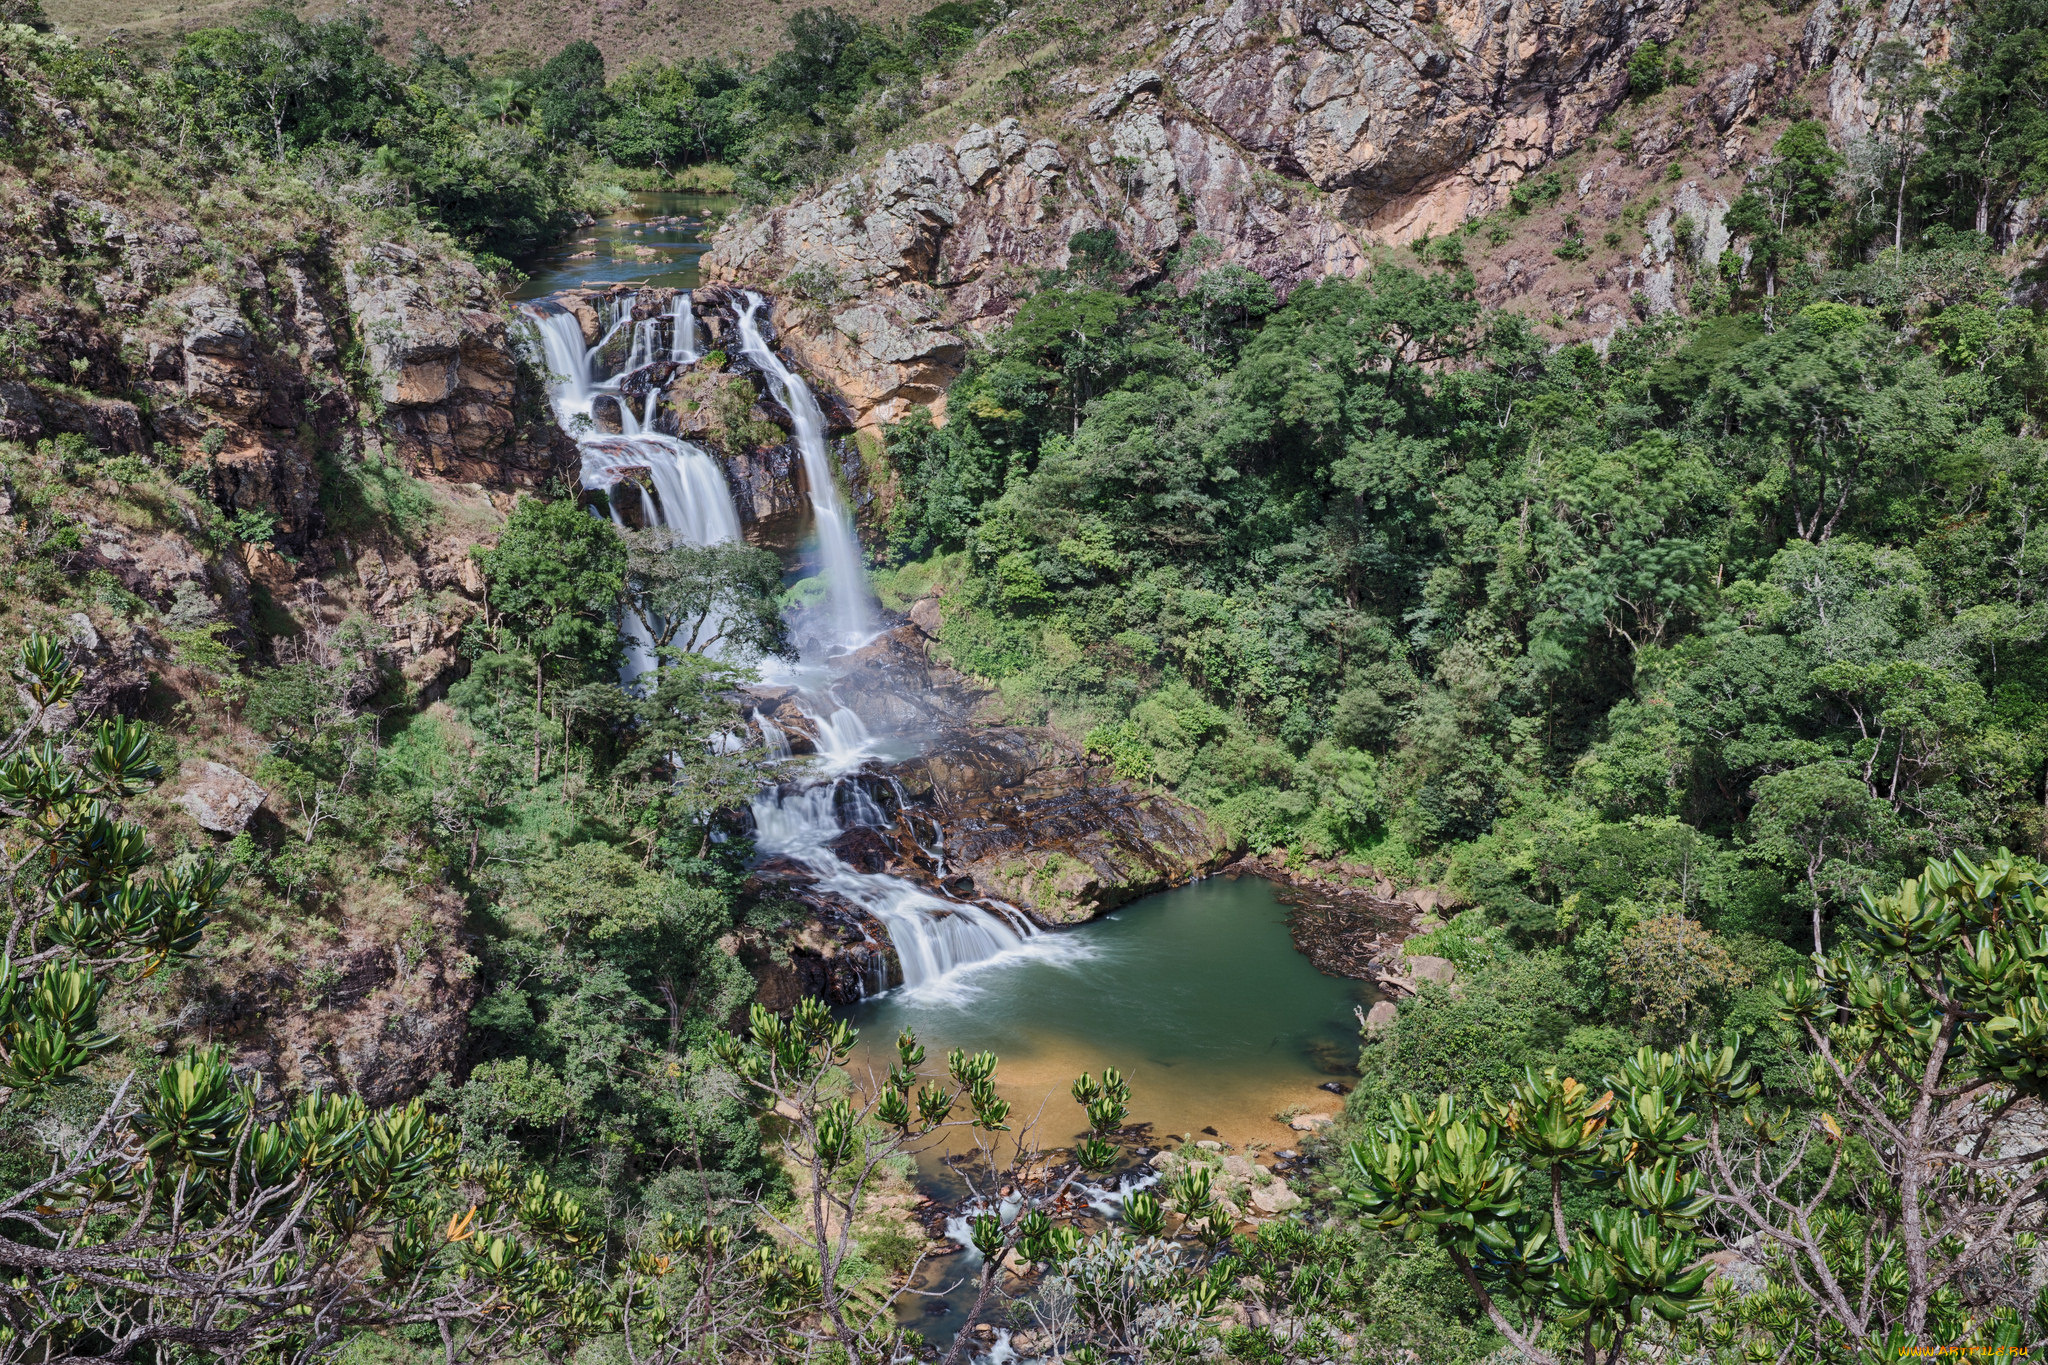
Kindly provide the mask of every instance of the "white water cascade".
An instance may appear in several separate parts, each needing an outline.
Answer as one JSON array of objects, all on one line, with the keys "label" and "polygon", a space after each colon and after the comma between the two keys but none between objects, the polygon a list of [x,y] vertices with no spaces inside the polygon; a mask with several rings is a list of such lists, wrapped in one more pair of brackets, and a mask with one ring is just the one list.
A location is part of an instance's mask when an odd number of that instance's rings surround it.
[{"label": "white water cascade", "polygon": [[[858,778],[839,778],[807,788],[763,793],[753,801],[757,846],[763,853],[789,857],[817,874],[819,889],[855,904],[883,923],[896,950],[906,988],[930,987],[962,966],[985,961],[1019,948],[1039,931],[1020,918],[1016,921],[980,905],[940,898],[898,877],[857,871],[838,857],[829,844],[845,831],[838,814],[842,785],[857,786]],[[864,793],[848,802],[857,815],[881,816],[871,797]],[[869,991],[887,988],[888,981],[868,981]]]},{"label": "white water cascade", "polygon": [[[581,456],[581,485],[606,493],[615,525],[629,526],[619,504],[630,488],[639,499],[642,525],[666,527],[692,546],[739,540],[740,526],[732,495],[717,464],[697,445],[653,431],[660,390],[652,383],[637,409],[621,385],[634,372],[668,358],[683,343],[661,338],[664,325],[680,327],[694,351],[694,320],[685,301],[677,313],[632,322],[630,300],[607,308],[607,325],[597,345],[585,348],[579,320],[561,309],[525,309],[552,376],[551,400],[559,425],[577,440]],[[623,680],[629,684],[655,666],[653,637],[635,612],[622,615],[622,629],[628,638]],[[631,349],[618,376],[597,379],[600,353],[621,328],[633,326]],[[618,404],[621,434],[595,434],[591,415],[599,396],[611,396]]]},{"label": "white water cascade", "polygon": [[737,324],[743,352],[763,370],[794,424],[797,443],[804,464],[828,592],[836,644],[847,649],[866,642],[873,633],[873,618],[859,546],[849,513],[839,498],[825,441],[825,420],[814,395],[802,378],[794,373],[767,343],[759,326],[759,314],[766,301],[750,290]]},{"label": "white water cascade", "polygon": [[693,312],[693,296],[690,290],[678,290],[671,304],[671,339],[670,360],[680,364],[692,364],[701,358],[702,353],[698,346],[696,325]]},{"label": "white water cascade", "polygon": [[[637,409],[624,384],[637,370],[661,362],[692,364],[702,357],[691,294],[680,290],[664,315],[636,320],[632,294],[599,300],[601,338],[589,347],[575,315],[546,303],[523,310],[552,378],[551,401],[558,423],[580,446],[582,486],[605,492],[614,524],[631,527],[623,505],[637,495],[641,525],[668,527],[694,546],[736,541],[741,535],[734,499],[717,462],[692,443],[654,431],[660,388],[652,384]],[[798,707],[810,721],[818,749],[806,782],[763,791],[751,802],[760,853],[787,856],[817,874],[819,889],[860,907],[884,927],[896,951],[906,988],[932,987],[960,968],[1010,953],[1042,935],[1024,915],[1005,905],[988,906],[943,898],[898,877],[859,872],[829,846],[851,825],[887,826],[891,819],[857,774],[880,750],[858,713],[831,696],[829,688]],[[833,482],[821,409],[807,385],[783,363],[763,337],[757,317],[766,301],[748,292],[738,328],[742,348],[768,378],[792,419],[807,475],[830,596],[834,645],[855,646],[872,635],[873,617],[854,528]],[[621,674],[627,685],[656,666],[653,637],[634,612],[622,614],[628,657]],[[791,758],[788,736],[770,718],[753,715],[771,760]],[[601,434],[594,427],[595,405],[606,396],[617,402],[621,433]],[[632,329],[624,364],[611,376],[602,355],[628,326]],[[889,988],[888,979],[867,981],[869,992]],[[903,806],[901,785],[891,783],[895,804]]]}]

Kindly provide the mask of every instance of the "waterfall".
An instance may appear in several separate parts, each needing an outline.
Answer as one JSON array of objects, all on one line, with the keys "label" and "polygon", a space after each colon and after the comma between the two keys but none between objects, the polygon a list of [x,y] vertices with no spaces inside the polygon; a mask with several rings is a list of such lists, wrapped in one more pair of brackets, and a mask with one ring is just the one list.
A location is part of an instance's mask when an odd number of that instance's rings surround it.
[{"label": "waterfall", "polygon": [[[559,426],[578,441],[583,488],[606,492],[611,521],[623,530],[633,527],[624,510],[637,498],[641,525],[666,527],[692,546],[737,541],[741,531],[733,497],[718,463],[694,444],[653,431],[661,391],[653,385],[637,406],[623,384],[635,371],[660,362],[693,363],[701,357],[691,295],[681,290],[665,315],[634,321],[635,294],[595,299],[602,336],[586,348],[578,318],[554,303],[531,304],[522,310],[550,376],[550,398]],[[857,774],[878,754],[877,741],[858,714],[825,688],[797,705],[814,730],[817,755],[809,784],[762,791],[751,803],[761,853],[787,856],[816,873],[818,889],[861,908],[882,925],[896,950],[907,987],[932,987],[958,968],[1006,954],[1041,936],[1024,915],[1007,906],[991,907],[942,898],[898,877],[860,872],[841,860],[829,845],[850,826],[888,827],[892,818]],[[759,365],[793,419],[811,493],[838,646],[858,645],[872,633],[872,614],[852,523],[838,496],[826,448],[824,417],[810,388],[768,347],[757,320],[765,300],[749,292],[738,330],[744,352]],[[627,686],[656,666],[654,636],[634,611],[621,613],[626,659],[620,675]],[[769,758],[786,761],[792,752],[784,730],[758,711],[752,717]],[[600,396],[617,402],[622,432],[606,435],[595,430],[594,407]],[[626,327],[633,328],[622,367],[613,375],[602,355]],[[910,819],[900,782],[889,780],[899,817]]]},{"label": "waterfall", "polygon": [[771,720],[757,711],[752,711],[750,716],[759,729],[762,736],[764,748],[771,760],[783,761],[792,758],[792,751],[785,731]]},{"label": "waterfall", "polygon": [[[665,358],[661,341],[662,317],[632,322],[631,296],[604,301],[601,319],[608,325],[597,345],[586,348],[578,319],[558,306],[544,305],[523,310],[551,375],[550,396],[558,424],[577,440],[581,457],[581,486],[606,493],[614,525],[630,528],[618,504],[623,489],[630,485],[637,491],[644,525],[667,527],[690,545],[706,545],[739,540],[740,526],[733,497],[716,462],[695,444],[651,431],[661,391],[652,384],[637,410],[619,384],[625,376]],[[627,639],[621,680],[629,685],[655,667],[654,638],[636,612],[622,612],[621,628]],[[634,329],[627,365],[615,379],[596,380],[599,352],[629,323]],[[609,396],[618,404],[622,435],[595,433],[591,413],[599,396]]]},{"label": "waterfall", "polygon": [[825,420],[816,400],[805,381],[791,370],[765,341],[758,319],[765,302],[758,293],[746,291],[746,303],[737,321],[743,352],[763,370],[795,425],[797,442],[805,468],[836,635],[835,644],[850,648],[865,642],[872,634],[872,616],[860,551],[849,515],[839,498],[825,442]]},{"label": "waterfall", "polygon": [[679,290],[672,301],[671,310],[672,337],[670,359],[678,364],[692,364],[702,357],[697,342],[697,331],[693,311],[693,296],[690,290]]},{"label": "waterfall", "polygon": [[1039,931],[1022,921],[1014,922],[983,906],[943,899],[895,876],[859,872],[845,863],[829,846],[844,831],[837,816],[839,779],[798,790],[762,793],[753,802],[757,847],[764,853],[789,857],[818,875],[817,888],[857,905],[883,924],[896,950],[906,987],[932,986],[961,966],[984,961],[1021,947]]}]

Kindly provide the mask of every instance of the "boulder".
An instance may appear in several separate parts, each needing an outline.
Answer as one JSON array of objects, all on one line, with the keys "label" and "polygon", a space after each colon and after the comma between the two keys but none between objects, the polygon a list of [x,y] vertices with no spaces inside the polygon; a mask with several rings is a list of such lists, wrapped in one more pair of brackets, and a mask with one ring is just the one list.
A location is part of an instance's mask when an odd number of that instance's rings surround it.
[{"label": "boulder", "polygon": [[226,765],[207,760],[202,766],[200,778],[175,798],[176,803],[190,813],[201,827],[213,832],[231,835],[243,832],[267,797],[264,789],[250,778]]},{"label": "boulder", "polygon": [[938,597],[923,597],[914,602],[907,613],[908,620],[927,638],[938,639],[943,626],[943,617]]},{"label": "boulder", "polygon": [[1364,1026],[1364,1033],[1369,1038],[1378,1036],[1394,1025],[1398,1017],[1398,1009],[1392,1001],[1380,1000],[1373,1005],[1365,1017]]},{"label": "boulder", "polygon": [[1409,978],[1415,982],[1432,982],[1449,986],[1455,979],[1456,968],[1448,959],[1427,955],[1405,955],[1404,960]]},{"label": "boulder", "polygon": [[1253,1189],[1250,1195],[1250,1203],[1253,1209],[1265,1215],[1276,1215],[1300,1207],[1303,1201],[1288,1185],[1284,1179],[1276,1177],[1270,1183]]},{"label": "boulder", "polygon": [[185,394],[192,402],[227,418],[246,419],[255,416],[268,402],[267,386],[257,371],[259,357],[256,333],[226,290],[210,283],[187,290],[170,300],[186,320],[181,338]]},{"label": "boulder", "polygon": [[1290,1120],[1289,1127],[1296,1132],[1312,1133],[1332,1124],[1334,1120],[1331,1115],[1320,1113],[1301,1114]]}]

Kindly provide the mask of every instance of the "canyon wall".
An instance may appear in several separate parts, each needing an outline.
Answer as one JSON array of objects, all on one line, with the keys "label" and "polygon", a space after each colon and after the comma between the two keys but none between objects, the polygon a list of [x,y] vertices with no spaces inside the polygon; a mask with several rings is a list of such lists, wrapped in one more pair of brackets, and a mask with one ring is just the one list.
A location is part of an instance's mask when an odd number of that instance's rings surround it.
[{"label": "canyon wall", "polygon": [[[1460,243],[1482,300],[1555,323],[1554,341],[1604,340],[1619,326],[1684,307],[1685,285],[1731,242],[1720,220],[1787,120],[1807,113],[1828,120],[1838,145],[1863,137],[1878,116],[1865,79],[1870,54],[1892,38],[1938,60],[1949,45],[1947,0],[1903,0],[1855,13],[1833,0],[1791,11],[1717,0],[1230,0],[1137,26],[1101,65],[1053,79],[1038,108],[888,151],[872,166],[784,205],[733,220],[703,262],[708,278],[809,297],[784,317],[785,344],[846,398],[860,426],[874,430],[939,399],[976,336],[1000,323],[1045,270],[1066,268],[1075,232],[1109,228],[1138,267],[1126,286],[1157,279],[1196,237],[1214,244],[1207,262],[1245,265],[1286,291],[1307,280],[1366,272],[1374,260],[1484,220],[1489,231]],[[1628,62],[1645,43],[1665,44],[1683,78],[1653,99],[1631,100]]]}]

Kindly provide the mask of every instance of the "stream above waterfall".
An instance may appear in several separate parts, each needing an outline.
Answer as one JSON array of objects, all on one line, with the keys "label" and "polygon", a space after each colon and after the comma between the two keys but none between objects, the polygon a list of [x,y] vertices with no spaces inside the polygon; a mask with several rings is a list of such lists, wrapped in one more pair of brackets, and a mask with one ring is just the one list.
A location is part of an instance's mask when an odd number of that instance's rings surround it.
[{"label": "stream above waterfall", "polygon": [[515,300],[534,300],[577,285],[602,286],[622,282],[693,289],[699,282],[698,261],[710,248],[708,215],[730,208],[731,196],[676,192],[636,192],[622,207],[516,263],[529,277],[514,292]]}]

